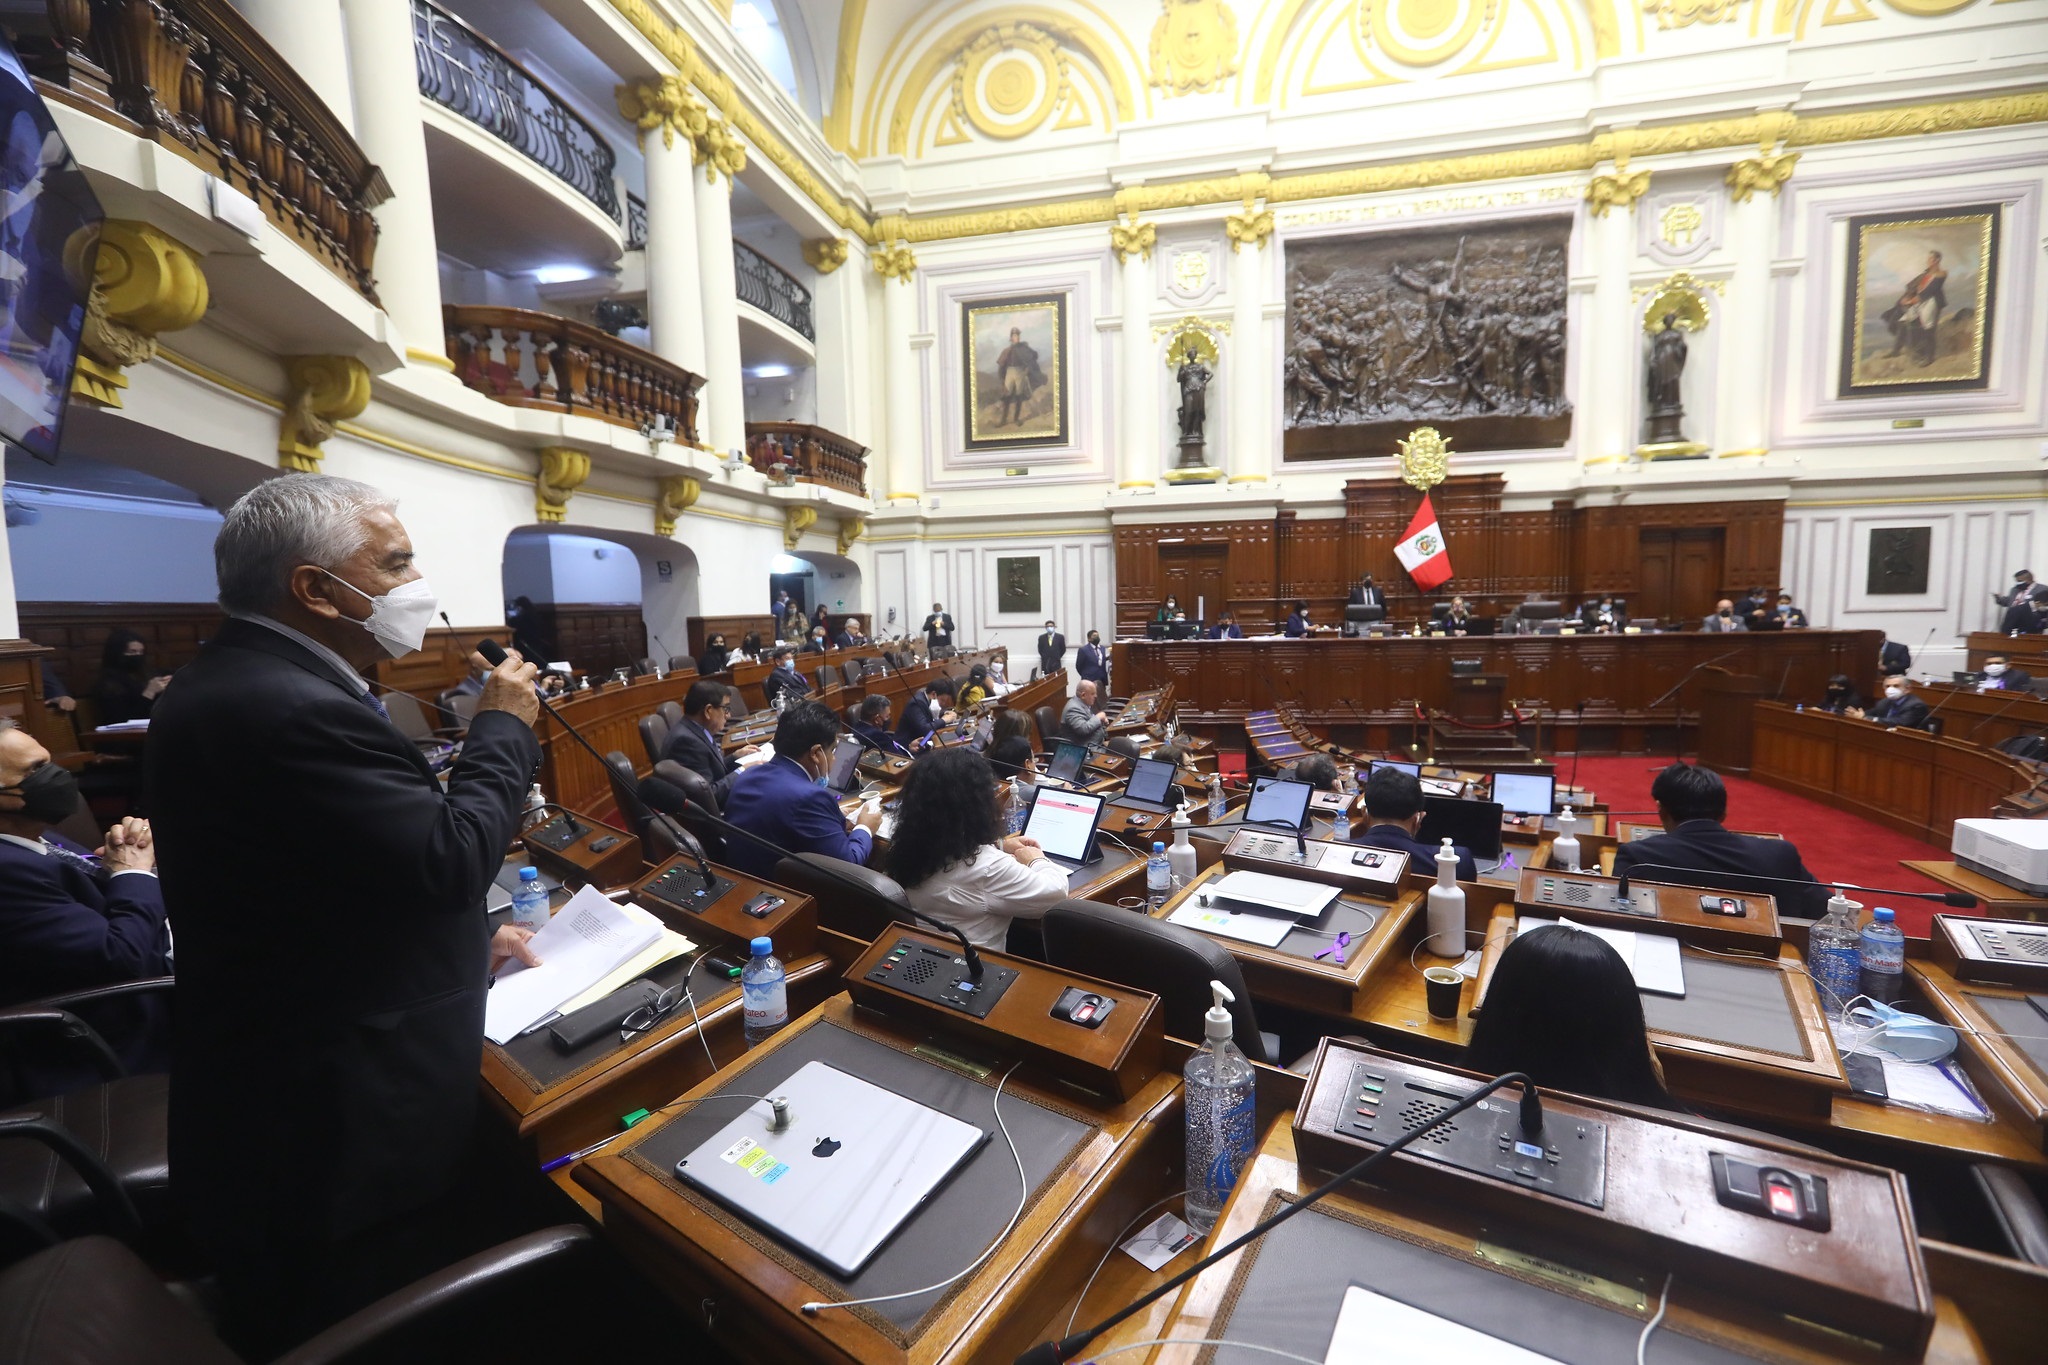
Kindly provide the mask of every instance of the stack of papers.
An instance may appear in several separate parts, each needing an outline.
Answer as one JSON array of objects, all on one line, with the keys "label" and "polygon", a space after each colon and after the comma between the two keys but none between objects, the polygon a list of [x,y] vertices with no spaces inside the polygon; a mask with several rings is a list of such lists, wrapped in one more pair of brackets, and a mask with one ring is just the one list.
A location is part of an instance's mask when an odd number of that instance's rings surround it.
[{"label": "stack of papers", "polygon": [[756,753],[741,756],[735,760],[736,766],[743,768],[748,768],[766,762],[774,757],[775,752],[772,742],[764,742],[760,744]]},{"label": "stack of papers", "polygon": [[1256,914],[1237,914],[1226,909],[1203,906],[1191,901],[1169,913],[1167,917],[1170,922],[1217,935],[1274,948],[1296,927],[1292,920],[1275,916]]},{"label": "stack of papers", "polygon": [[1213,896],[1237,903],[1241,906],[1311,918],[1319,916],[1341,893],[1341,887],[1252,871],[1234,871],[1221,878],[1212,889]]},{"label": "stack of papers", "polygon": [[529,968],[515,959],[500,970],[486,999],[485,1037],[500,1045],[586,996],[593,1001],[608,990],[590,994],[661,942],[664,926],[654,916],[634,906],[614,904],[593,888],[585,887],[555,913],[549,923],[529,941],[542,966]]},{"label": "stack of papers", "polygon": [[1523,916],[1517,920],[1517,935],[1557,922],[1590,934],[1608,942],[1629,966],[1639,990],[1678,997],[1686,994],[1678,939],[1672,936],[1604,928],[1578,924],[1566,919],[1554,921]]}]

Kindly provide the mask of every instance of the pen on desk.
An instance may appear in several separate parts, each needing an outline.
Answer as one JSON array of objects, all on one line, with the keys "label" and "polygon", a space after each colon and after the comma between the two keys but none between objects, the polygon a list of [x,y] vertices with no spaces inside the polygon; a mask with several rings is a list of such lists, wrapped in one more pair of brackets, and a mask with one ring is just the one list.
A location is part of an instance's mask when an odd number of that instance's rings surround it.
[{"label": "pen on desk", "polygon": [[555,1158],[543,1164],[540,1172],[546,1174],[593,1154],[605,1147],[622,1134],[613,1134],[582,1148]]}]

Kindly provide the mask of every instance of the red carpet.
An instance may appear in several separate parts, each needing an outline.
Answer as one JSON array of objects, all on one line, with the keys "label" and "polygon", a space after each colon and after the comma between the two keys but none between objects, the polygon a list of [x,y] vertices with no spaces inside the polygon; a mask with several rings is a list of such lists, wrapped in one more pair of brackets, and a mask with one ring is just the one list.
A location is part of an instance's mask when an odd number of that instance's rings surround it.
[{"label": "red carpet", "polygon": [[[1735,777],[1725,777],[1730,799],[1726,826],[1736,831],[1776,831],[1796,844],[1806,865],[1822,882],[1833,878],[1866,885],[1939,892],[1946,888],[1900,865],[1901,860],[1946,861],[1949,851],[1907,837],[1853,815],[1762,784]],[[1643,757],[1588,757],[1579,761],[1578,779],[1612,811],[1648,811],[1654,806],[1649,794],[1654,760]],[[1854,894],[1866,907],[1890,903],[1905,934],[1926,937],[1933,912],[1964,913],[1937,903]],[[1565,754],[1558,763],[1560,782],[1572,771],[1572,757]]]}]

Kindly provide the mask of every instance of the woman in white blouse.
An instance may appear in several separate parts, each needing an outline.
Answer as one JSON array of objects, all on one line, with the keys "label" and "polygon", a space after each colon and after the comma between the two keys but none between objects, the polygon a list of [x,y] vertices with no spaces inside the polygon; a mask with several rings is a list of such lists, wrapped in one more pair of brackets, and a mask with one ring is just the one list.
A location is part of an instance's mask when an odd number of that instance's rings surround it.
[{"label": "woman in white blouse", "polygon": [[1069,896],[1067,873],[1026,836],[1004,836],[997,777],[985,756],[959,746],[927,753],[911,767],[902,795],[888,861],[890,875],[903,886],[913,907],[959,928],[977,947],[1002,952],[1012,919],[1037,919]]}]

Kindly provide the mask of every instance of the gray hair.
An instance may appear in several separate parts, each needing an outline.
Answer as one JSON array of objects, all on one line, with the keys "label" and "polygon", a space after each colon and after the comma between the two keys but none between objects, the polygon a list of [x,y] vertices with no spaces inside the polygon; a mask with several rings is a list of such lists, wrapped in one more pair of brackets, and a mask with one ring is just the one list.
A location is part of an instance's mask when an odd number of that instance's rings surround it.
[{"label": "gray hair", "polygon": [[214,545],[219,605],[228,613],[257,613],[272,609],[284,599],[291,570],[303,563],[331,569],[357,553],[368,539],[362,520],[370,512],[395,509],[397,500],[367,484],[328,475],[288,474],[257,485],[229,508]]}]

